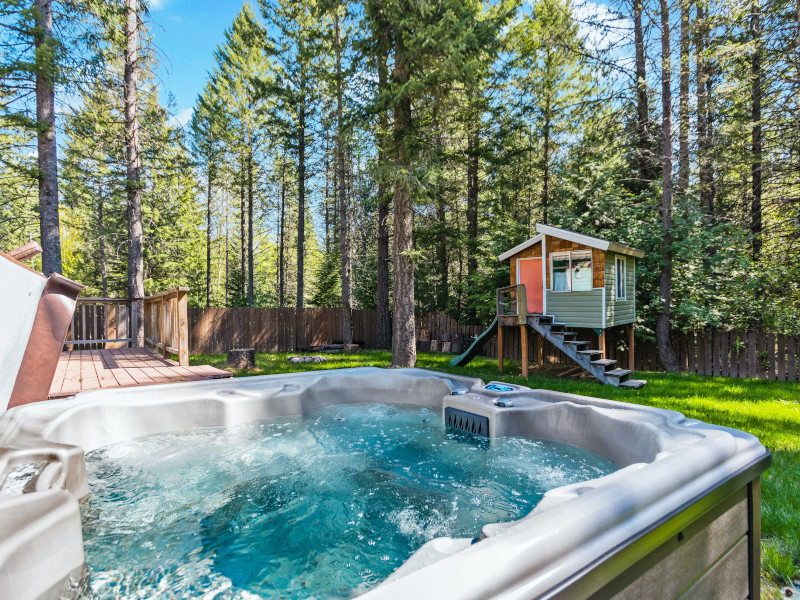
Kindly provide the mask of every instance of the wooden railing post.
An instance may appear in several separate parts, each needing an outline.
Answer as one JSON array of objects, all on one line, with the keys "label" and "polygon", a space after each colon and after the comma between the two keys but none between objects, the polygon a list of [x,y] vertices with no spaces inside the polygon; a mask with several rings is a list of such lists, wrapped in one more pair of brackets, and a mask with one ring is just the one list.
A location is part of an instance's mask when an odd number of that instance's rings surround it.
[{"label": "wooden railing post", "polygon": [[138,313],[136,306],[137,301],[132,299],[129,303],[129,314],[130,328],[128,336],[132,339],[129,343],[131,347],[137,347],[137,340],[136,333],[138,330]]},{"label": "wooden railing post", "polygon": [[177,343],[179,362],[181,366],[189,366],[189,349],[188,314],[188,289],[179,287],[177,299]]}]

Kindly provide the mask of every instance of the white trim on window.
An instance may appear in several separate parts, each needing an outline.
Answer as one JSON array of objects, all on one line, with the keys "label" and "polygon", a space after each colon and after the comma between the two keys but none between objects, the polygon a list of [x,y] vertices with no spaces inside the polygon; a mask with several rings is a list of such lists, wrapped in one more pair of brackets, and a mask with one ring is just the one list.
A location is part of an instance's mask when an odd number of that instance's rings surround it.
[{"label": "white trim on window", "polygon": [[[627,262],[625,256],[615,255],[615,300],[620,301],[627,301]],[[619,294],[621,290],[623,294]]]}]

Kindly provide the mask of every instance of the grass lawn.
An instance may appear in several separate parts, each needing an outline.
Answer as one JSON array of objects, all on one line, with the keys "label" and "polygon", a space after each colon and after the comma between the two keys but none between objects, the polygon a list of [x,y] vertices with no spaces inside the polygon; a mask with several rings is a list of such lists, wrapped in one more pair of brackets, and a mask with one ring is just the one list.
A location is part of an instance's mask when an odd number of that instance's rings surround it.
[{"label": "grass lawn", "polygon": [[[679,411],[688,417],[749,432],[757,436],[773,455],[773,463],[762,479],[762,569],[771,580],[764,592],[764,597],[775,597],[778,592],[776,584],[787,584],[800,577],[800,385],[770,381],[731,379],[679,374],[646,373],[639,376],[648,380],[646,387],[636,391],[624,390],[590,381],[578,381],[533,374],[526,378],[521,378],[519,363],[506,361],[505,375],[498,375],[496,359],[477,357],[467,367],[451,368],[448,362],[452,355],[423,353],[418,355],[418,367],[479,378],[485,381],[499,380],[535,388],[542,388],[652,406]],[[257,354],[255,369],[234,373],[240,376],[364,366],[385,367],[391,363],[390,352],[367,351],[352,355],[330,355],[331,361],[319,364],[308,363],[292,364],[286,361],[288,353]],[[224,369],[225,355],[193,355],[191,359],[192,364],[208,364]]]}]

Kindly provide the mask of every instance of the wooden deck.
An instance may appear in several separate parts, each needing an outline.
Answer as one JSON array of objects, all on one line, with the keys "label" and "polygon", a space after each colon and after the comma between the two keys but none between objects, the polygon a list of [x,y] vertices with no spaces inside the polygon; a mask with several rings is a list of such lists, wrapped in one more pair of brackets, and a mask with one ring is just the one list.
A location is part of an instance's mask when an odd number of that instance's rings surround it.
[{"label": "wooden deck", "polygon": [[182,367],[177,362],[167,359],[146,348],[120,348],[118,349],[90,350],[62,352],[49,393],[49,398],[58,398],[70,396],[82,391],[213,379],[218,379],[231,377],[231,373],[205,365]]}]

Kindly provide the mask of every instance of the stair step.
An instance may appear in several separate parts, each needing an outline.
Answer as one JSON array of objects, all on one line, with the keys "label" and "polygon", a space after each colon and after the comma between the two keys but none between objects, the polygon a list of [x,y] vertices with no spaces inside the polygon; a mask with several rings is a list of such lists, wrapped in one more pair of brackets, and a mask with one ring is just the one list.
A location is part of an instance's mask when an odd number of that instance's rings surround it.
[{"label": "stair step", "polygon": [[638,389],[644,386],[648,382],[645,380],[629,379],[629,380],[621,382],[618,387],[623,388],[634,389]]},{"label": "stair step", "polygon": [[563,338],[571,338],[576,336],[577,334],[576,332],[556,331],[551,331],[550,334],[552,336],[559,336]]},{"label": "stair step", "polygon": [[605,375],[608,377],[622,378],[630,375],[631,371],[627,369],[617,368],[606,372]]},{"label": "stair step", "polygon": [[543,315],[542,316],[534,317],[538,319],[540,323],[545,324],[549,324],[553,322],[553,318],[551,316]]},{"label": "stair step", "polygon": [[589,364],[603,367],[606,371],[611,370],[608,368],[615,366],[617,363],[617,361],[612,359],[597,359],[599,360],[594,360]]},{"label": "stair step", "polygon": [[566,341],[562,342],[566,345],[569,345],[577,347],[582,346],[589,345],[589,341],[584,341],[568,340],[570,341]]},{"label": "stair step", "polygon": [[599,355],[602,356],[602,351],[598,350],[580,350],[576,353],[583,356],[595,356]]},{"label": "stair step", "polygon": [[566,325],[562,323],[553,323],[549,324],[551,331],[555,332],[562,331],[563,331]]}]

